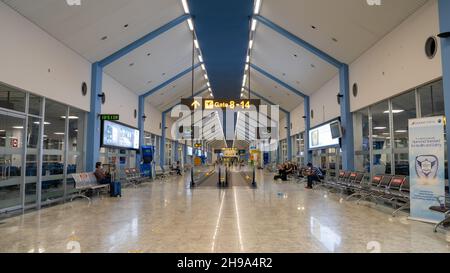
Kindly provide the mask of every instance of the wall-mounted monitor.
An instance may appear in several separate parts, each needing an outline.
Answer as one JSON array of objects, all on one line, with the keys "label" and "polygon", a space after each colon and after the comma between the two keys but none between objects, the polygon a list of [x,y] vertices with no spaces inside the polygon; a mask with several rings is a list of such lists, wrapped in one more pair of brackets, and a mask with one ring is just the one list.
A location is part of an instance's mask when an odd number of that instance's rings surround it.
[{"label": "wall-mounted monitor", "polygon": [[[329,123],[310,130],[309,135],[309,148],[312,149],[318,149],[327,147],[338,146],[340,143],[339,138],[333,138],[331,126],[330,127],[331,123]],[[339,122],[339,126],[340,128],[340,124]],[[332,125],[335,126],[337,125]]]},{"label": "wall-mounted monitor", "polygon": [[187,149],[187,155],[189,156],[193,156],[193,148],[188,146]]},{"label": "wall-mounted monitor", "polygon": [[330,127],[331,135],[333,139],[340,138],[342,137],[342,129],[340,121],[336,121],[331,123],[330,122]]},{"label": "wall-mounted monitor", "polygon": [[135,150],[139,150],[139,130],[116,122],[108,121],[102,121],[101,140],[101,147],[107,147],[124,149]]}]

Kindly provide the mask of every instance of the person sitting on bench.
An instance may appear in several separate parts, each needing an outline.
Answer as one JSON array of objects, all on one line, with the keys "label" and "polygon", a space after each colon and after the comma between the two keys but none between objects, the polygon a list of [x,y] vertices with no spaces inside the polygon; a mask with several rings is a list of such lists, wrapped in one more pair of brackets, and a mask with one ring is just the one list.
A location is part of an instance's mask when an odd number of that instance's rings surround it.
[{"label": "person sitting on bench", "polygon": [[311,189],[312,189],[313,183],[314,181],[319,182],[320,182],[320,177],[322,177],[323,176],[321,171],[319,168],[315,167],[314,167],[312,163],[308,163],[307,166],[308,167],[306,172],[307,176],[307,181],[308,179],[307,186],[304,188]]},{"label": "person sitting on bench", "polygon": [[283,181],[287,181],[287,166],[285,164],[281,164],[283,165],[280,165],[278,170],[279,174],[275,176],[274,175],[274,180],[278,180],[281,179]]},{"label": "person sitting on bench", "polygon": [[101,184],[107,184],[111,183],[111,178],[109,174],[105,173],[105,171],[103,170],[101,162],[97,162],[96,165],[96,169],[94,173],[94,174],[96,178],[98,183]]}]

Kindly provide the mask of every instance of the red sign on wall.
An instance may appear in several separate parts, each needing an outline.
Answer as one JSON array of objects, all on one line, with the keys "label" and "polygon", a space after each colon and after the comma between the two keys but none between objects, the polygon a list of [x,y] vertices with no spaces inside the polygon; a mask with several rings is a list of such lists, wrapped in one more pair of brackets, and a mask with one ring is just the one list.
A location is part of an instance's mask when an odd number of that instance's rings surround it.
[{"label": "red sign on wall", "polygon": [[18,140],[19,139],[13,138],[11,140],[11,147],[14,148],[18,148]]}]

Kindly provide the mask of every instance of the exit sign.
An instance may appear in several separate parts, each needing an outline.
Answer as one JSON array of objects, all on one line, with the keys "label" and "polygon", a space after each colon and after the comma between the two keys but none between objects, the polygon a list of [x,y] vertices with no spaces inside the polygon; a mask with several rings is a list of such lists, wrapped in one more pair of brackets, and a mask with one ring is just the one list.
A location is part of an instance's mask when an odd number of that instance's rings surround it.
[{"label": "exit sign", "polygon": [[102,121],[118,121],[120,120],[120,116],[117,114],[103,114],[99,116]]}]

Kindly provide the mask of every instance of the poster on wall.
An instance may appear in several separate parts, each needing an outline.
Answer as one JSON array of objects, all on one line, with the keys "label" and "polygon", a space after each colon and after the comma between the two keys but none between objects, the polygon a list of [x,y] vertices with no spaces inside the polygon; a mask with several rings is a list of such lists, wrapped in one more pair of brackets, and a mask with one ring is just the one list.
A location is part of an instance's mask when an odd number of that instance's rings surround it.
[{"label": "poster on wall", "polygon": [[435,223],[444,219],[444,214],[430,210],[431,206],[439,206],[445,203],[445,156],[444,152],[445,148],[444,129],[445,118],[441,116],[437,117],[433,117],[409,120],[409,149],[410,187],[411,217],[409,219]]}]

